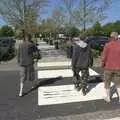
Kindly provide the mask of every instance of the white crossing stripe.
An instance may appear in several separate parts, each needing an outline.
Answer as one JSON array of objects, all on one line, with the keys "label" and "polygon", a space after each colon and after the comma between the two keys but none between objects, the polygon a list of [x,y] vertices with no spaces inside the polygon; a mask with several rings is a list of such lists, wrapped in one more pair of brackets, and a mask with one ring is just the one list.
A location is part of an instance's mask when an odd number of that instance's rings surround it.
[{"label": "white crossing stripe", "polygon": [[103,120],[120,120],[120,117],[115,117],[117,118],[105,119]]},{"label": "white crossing stripe", "polygon": [[39,67],[48,67],[61,66],[71,66],[71,62],[69,61],[65,62],[43,62],[45,63],[38,62],[37,65]]},{"label": "white crossing stripe", "polygon": [[[51,78],[55,78],[60,76],[63,77],[73,77],[73,73],[71,69],[63,69],[61,70],[48,70],[38,71],[38,79]],[[91,69],[89,69],[89,72],[90,76],[99,76],[100,74]],[[81,76],[81,73],[80,74]]]},{"label": "white crossing stripe", "polygon": [[[97,84],[92,88],[91,89],[87,94],[86,96],[83,96],[81,91],[79,91],[79,92],[74,89],[74,85],[65,85],[55,86],[51,86],[39,87],[38,90],[38,105],[42,106],[43,105],[61,104],[68,103],[77,102],[86,101],[90,101],[95,100],[102,99],[105,94],[104,89],[104,83],[101,83]],[[113,94],[112,98],[117,97],[117,93]],[[111,85],[113,85],[112,83]]]},{"label": "white crossing stripe", "polygon": [[[77,92],[74,88],[74,85],[65,85],[55,86],[39,87],[38,90],[38,105],[44,105],[59,104],[75,102],[86,101],[100,99],[102,99],[101,95],[103,95],[103,83],[100,83],[88,93],[85,97],[81,95],[81,92]],[[38,79],[53,78],[60,77],[58,76],[65,77],[73,77],[73,73],[71,69],[60,69],[54,70],[50,69],[52,70],[39,70],[38,73]],[[42,68],[49,67],[69,66],[71,65],[71,62],[69,61],[65,62],[54,62],[38,63],[38,67],[44,67]],[[90,76],[99,76],[100,74],[89,68],[89,72]],[[97,93],[96,91],[97,88]],[[81,73],[80,74],[81,76]]]},{"label": "white crossing stripe", "polygon": [[51,49],[49,50],[54,50],[56,48],[54,46],[44,45],[38,45],[38,47],[37,45],[38,49],[42,50],[46,50]]}]

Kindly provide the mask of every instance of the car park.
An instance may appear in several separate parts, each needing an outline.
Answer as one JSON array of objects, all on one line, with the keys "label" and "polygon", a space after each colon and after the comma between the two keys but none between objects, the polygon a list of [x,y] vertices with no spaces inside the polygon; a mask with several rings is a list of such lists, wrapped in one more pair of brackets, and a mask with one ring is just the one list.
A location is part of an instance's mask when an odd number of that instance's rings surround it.
[{"label": "car park", "polygon": [[109,37],[99,36],[101,37],[90,37],[87,39],[87,43],[91,45],[91,48],[101,51],[102,51],[104,46],[105,46],[105,44],[109,42],[110,38],[109,40]]},{"label": "car park", "polygon": [[15,40],[11,37],[0,37],[0,60],[4,60],[8,58],[6,57],[10,57],[8,56],[12,57],[14,53],[15,49]]}]

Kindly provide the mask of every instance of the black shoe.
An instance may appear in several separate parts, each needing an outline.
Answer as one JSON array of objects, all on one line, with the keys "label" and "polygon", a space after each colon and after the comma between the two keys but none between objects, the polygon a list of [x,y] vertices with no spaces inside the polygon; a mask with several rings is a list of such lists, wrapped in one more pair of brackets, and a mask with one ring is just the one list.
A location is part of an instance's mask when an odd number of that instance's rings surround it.
[{"label": "black shoe", "polygon": [[80,88],[78,87],[75,89],[78,91],[80,91]]},{"label": "black shoe", "polygon": [[18,95],[19,97],[23,97],[23,93]]},{"label": "black shoe", "polygon": [[82,87],[81,84],[76,84],[75,87],[76,90],[79,91],[80,91]]},{"label": "black shoe", "polygon": [[79,86],[79,84],[74,84],[74,88],[77,89]]},{"label": "black shoe", "polygon": [[83,91],[82,92],[84,96],[87,94],[88,90],[89,89],[85,88],[81,90]]}]

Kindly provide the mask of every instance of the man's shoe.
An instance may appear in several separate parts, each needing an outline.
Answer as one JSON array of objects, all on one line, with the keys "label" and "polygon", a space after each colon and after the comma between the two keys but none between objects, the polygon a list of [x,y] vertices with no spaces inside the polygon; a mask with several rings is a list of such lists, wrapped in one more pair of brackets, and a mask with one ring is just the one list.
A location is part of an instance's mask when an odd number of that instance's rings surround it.
[{"label": "man's shoe", "polygon": [[76,90],[79,91],[82,89],[79,87],[77,87]]},{"label": "man's shoe", "polygon": [[19,97],[22,97],[24,95],[20,94],[19,93]]},{"label": "man's shoe", "polygon": [[78,91],[80,91],[82,87],[81,84],[75,84],[75,89]]},{"label": "man's shoe", "polygon": [[88,92],[88,88],[83,88],[85,89],[82,89],[83,96],[85,96],[87,93]]},{"label": "man's shoe", "polygon": [[87,94],[86,91],[82,91],[83,96],[85,96]]},{"label": "man's shoe", "polygon": [[107,102],[109,103],[111,101],[109,97],[104,97],[103,99]]},{"label": "man's shoe", "polygon": [[74,88],[77,89],[79,86],[79,84],[74,84]]}]

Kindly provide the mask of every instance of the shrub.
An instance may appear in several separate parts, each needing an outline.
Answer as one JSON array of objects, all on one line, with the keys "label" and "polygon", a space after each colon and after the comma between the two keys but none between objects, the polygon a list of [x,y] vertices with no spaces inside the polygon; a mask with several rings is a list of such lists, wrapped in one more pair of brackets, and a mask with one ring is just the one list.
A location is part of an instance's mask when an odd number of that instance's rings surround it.
[{"label": "shrub", "polygon": [[98,50],[92,49],[92,53],[94,58],[96,58],[100,55],[100,51]]},{"label": "shrub", "polygon": [[17,53],[15,48],[11,47],[13,48],[9,48],[8,52],[2,56],[1,60],[4,61],[8,61],[12,59],[16,56],[16,52]]}]

